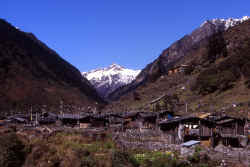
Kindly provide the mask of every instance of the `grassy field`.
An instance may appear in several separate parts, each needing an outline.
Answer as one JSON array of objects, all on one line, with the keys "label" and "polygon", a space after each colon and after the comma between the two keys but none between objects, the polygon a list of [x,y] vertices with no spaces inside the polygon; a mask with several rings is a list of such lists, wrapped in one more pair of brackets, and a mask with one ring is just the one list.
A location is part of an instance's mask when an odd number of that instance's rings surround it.
[{"label": "grassy field", "polygon": [[218,163],[209,159],[208,156],[200,156],[199,150],[192,155],[186,158],[181,158],[178,152],[164,152],[158,151],[136,150],[124,150],[115,145],[115,143],[111,141],[111,136],[105,133],[101,134],[97,140],[97,138],[87,137],[81,133],[75,132],[70,133],[62,132],[57,133],[49,137],[44,137],[41,133],[35,136],[31,134],[24,135],[28,133],[17,133],[10,131],[7,133],[0,134],[0,166],[3,167],[74,167],[181,167],[202,166],[207,167],[216,165]]}]

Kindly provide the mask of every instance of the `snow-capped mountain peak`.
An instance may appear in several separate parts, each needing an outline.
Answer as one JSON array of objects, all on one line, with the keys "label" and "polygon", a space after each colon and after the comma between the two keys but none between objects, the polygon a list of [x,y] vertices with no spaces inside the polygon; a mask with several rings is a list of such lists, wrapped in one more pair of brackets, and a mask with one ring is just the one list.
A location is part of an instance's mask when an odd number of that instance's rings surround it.
[{"label": "snow-capped mountain peak", "polygon": [[112,64],[108,67],[108,69],[121,70],[125,68],[115,63],[114,63]]},{"label": "snow-capped mountain peak", "polygon": [[210,20],[206,20],[206,21],[202,23],[200,27],[203,27],[206,23],[210,23],[216,26],[217,27],[223,27],[224,30],[227,30],[229,28],[239,24],[249,19],[250,19],[250,17],[248,16],[244,16],[241,18],[234,18],[222,19],[218,19],[218,18]]},{"label": "snow-capped mountain peak", "polygon": [[244,22],[245,21],[249,20],[250,18],[249,16],[244,16],[244,17],[237,19],[237,18],[219,19],[215,18],[217,19],[208,20],[202,23],[199,28],[195,29],[191,34],[188,35],[191,37],[192,41],[193,44],[198,42],[216,33],[225,31],[229,28],[240,24]]},{"label": "snow-capped mountain peak", "polygon": [[92,70],[88,72],[83,72],[82,75],[88,79],[95,87],[100,94],[101,95],[104,97],[107,97],[108,93],[109,94],[116,89],[124,85],[126,85],[132,82],[140,72],[140,70],[134,70],[125,68],[117,64],[114,63],[109,66],[104,68],[103,68]]}]

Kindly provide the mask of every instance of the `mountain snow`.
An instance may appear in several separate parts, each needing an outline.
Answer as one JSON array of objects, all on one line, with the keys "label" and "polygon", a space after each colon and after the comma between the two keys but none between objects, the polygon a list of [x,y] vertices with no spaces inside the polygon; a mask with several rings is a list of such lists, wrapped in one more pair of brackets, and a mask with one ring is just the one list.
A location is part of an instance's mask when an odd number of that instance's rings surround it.
[{"label": "mountain snow", "polygon": [[[108,67],[99,69],[92,70],[88,72],[83,72],[82,75],[88,79],[97,90],[101,96],[106,97],[112,92],[116,89],[120,87],[128,84],[132,82],[140,72],[142,70],[135,70],[123,68],[122,66],[115,64],[113,64]],[[222,19],[216,19],[208,20],[204,22],[200,25],[200,27],[195,30],[189,35],[188,36],[192,38],[191,42],[194,44],[208,37],[217,32],[226,30],[229,28],[239,24],[245,21],[250,19],[250,17],[249,16],[245,16],[239,19],[234,18]]]},{"label": "mountain snow", "polygon": [[191,37],[192,41],[191,40],[192,44],[194,44],[201,41],[201,40],[206,38],[216,33],[220,32],[225,31],[229,28],[237,25],[245,21],[250,19],[250,17],[246,16],[243,17],[239,19],[232,18],[224,19],[216,19],[208,20],[202,23],[199,28],[195,29],[190,35],[189,33],[189,37]]},{"label": "mountain snow", "polygon": [[140,72],[142,70],[137,70],[127,69],[117,64],[113,64],[108,67],[99,69],[92,70],[88,72],[83,72],[82,75],[88,79],[102,96],[105,97],[116,89],[124,85],[126,85],[132,82]]},{"label": "mountain snow", "polygon": [[250,17],[249,16],[245,16],[239,19],[237,18],[219,19],[216,19],[208,20],[202,23],[200,27],[202,27],[207,23],[211,23],[217,27],[219,27],[223,26],[225,31],[226,30],[229,28],[239,24],[249,19],[250,19]]}]

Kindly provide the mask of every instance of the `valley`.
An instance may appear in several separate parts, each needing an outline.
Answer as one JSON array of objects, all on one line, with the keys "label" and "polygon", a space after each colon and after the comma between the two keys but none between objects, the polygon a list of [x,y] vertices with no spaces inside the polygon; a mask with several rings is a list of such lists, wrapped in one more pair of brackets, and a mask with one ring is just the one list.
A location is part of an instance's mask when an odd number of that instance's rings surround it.
[{"label": "valley", "polygon": [[81,72],[38,39],[33,34],[24,32],[4,20],[0,20],[0,131],[0,148],[5,151],[0,154],[0,166],[26,167],[37,166],[65,167],[69,166],[108,167],[119,166],[143,167],[168,165],[172,167],[211,166],[226,166],[249,165],[250,131],[250,23],[249,16],[241,19],[215,19],[206,21],[193,31],[163,50],[158,58],[141,70],[128,69],[117,64],[85,72]]}]

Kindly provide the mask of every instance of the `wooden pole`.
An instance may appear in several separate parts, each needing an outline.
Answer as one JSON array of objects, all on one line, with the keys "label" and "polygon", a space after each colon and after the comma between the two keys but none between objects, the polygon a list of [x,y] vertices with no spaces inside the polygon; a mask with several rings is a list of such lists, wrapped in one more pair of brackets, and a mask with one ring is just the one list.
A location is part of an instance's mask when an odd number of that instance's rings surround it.
[{"label": "wooden pole", "polygon": [[31,122],[33,119],[32,113],[33,111],[32,105],[31,108]]},{"label": "wooden pole", "polygon": [[38,122],[38,115],[36,111],[36,121],[35,123],[37,126]]},{"label": "wooden pole", "polygon": [[186,114],[188,111],[188,105],[186,101]]},{"label": "wooden pole", "polygon": [[238,133],[238,120],[236,123],[236,136]]}]

